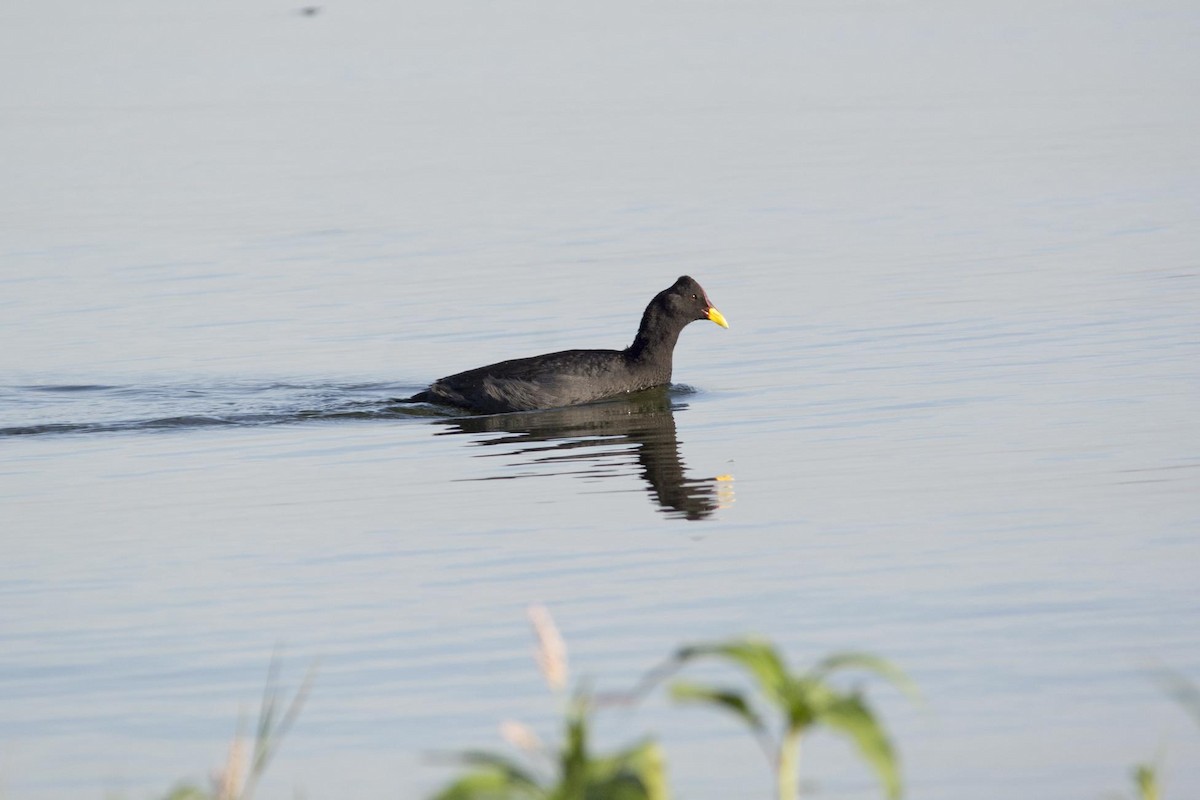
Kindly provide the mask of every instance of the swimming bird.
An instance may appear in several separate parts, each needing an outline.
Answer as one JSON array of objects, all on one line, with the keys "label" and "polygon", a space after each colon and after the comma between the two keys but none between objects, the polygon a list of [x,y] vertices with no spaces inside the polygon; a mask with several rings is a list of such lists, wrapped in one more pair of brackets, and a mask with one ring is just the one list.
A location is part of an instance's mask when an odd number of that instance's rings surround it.
[{"label": "swimming bird", "polygon": [[455,406],[482,413],[501,413],[577,405],[667,384],[671,381],[673,351],[681,331],[692,321],[707,319],[727,329],[726,319],[713,305],[697,281],[685,275],[653,298],[645,309],[634,342],[623,350],[575,349],[504,361],[440,378],[423,391],[405,400]]}]

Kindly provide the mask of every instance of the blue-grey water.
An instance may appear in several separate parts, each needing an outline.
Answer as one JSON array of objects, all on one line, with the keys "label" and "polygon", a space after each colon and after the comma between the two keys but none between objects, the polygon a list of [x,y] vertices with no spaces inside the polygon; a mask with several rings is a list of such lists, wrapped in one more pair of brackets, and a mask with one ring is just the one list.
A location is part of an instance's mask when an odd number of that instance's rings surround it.
[{"label": "blue-grey water", "polygon": [[[840,649],[863,649],[893,659],[922,687],[923,707],[879,686],[870,695],[895,737],[911,798],[1094,798],[1132,790],[1131,766],[1156,761],[1169,799],[1200,795],[1200,730],[1146,675],[1160,665],[1200,681],[1200,32],[1195,3],[613,2],[328,3],[309,16],[287,3],[9,2],[0,12],[0,748],[0,796],[160,798],[176,780],[203,781],[223,760],[240,715],[253,714],[274,653],[289,687],[320,662],[310,698],[261,787],[260,797],[426,797],[454,772],[432,753],[502,745],[497,723],[521,718],[552,739],[555,707],[534,666],[525,606],[547,603],[567,637],[573,672],[605,690],[627,688],[679,643],[754,632],[773,638],[798,665]],[[680,337],[671,391],[545,414],[460,419],[390,402],[451,371],[567,347],[624,347],[648,299],[684,272],[698,278],[732,327],[695,323]],[[771,773],[751,739],[729,719],[652,696],[643,707],[599,718],[603,747],[657,733],[681,798],[768,797]],[[843,740],[815,735],[801,761],[809,797],[878,797],[877,785]]]}]

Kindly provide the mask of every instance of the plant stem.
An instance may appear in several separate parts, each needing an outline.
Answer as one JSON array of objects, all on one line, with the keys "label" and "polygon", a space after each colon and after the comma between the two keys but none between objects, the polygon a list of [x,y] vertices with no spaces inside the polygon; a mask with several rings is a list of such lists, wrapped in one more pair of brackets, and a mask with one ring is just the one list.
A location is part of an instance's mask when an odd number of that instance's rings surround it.
[{"label": "plant stem", "polygon": [[778,800],[798,800],[798,767],[800,738],[802,731],[799,727],[789,729],[785,734],[781,742],[778,754],[777,775]]}]

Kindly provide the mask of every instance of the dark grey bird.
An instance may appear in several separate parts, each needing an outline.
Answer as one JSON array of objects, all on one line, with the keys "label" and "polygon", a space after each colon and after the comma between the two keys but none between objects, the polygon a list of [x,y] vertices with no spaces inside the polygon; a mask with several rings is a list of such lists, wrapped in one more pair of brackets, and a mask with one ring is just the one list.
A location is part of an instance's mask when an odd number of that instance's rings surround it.
[{"label": "dark grey bird", "polygon": [[690,276],[681,276],[672,286],[657,294],[645,309],[636,337],[631,345],[623,350],[576,349],[505,361],[469,370],[438,379],[425,390],[409,398],[405,402],[425,402],[459,407],[482,413],[512,412],[577,405],[667,384],[671,381],[673,352],[682,329],[693,321],[707,319],[727,329],[726,319],[712,304],[701,286]]}]

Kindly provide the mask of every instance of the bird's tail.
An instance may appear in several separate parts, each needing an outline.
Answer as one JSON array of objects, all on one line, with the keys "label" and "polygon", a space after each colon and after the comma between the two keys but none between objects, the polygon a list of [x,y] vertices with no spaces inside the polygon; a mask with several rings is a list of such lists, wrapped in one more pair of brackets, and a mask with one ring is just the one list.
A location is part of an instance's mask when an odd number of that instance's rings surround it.
[{"label": "bird's tail", "polygon": [[431,402],[431,398],[429,396],[427,391],[422,391],[410,397],[404,398],[393,398],[391,402],[404,404],[411,403],[422,403]]}]

